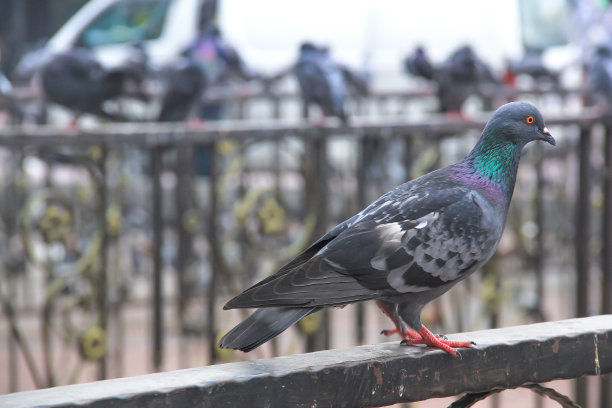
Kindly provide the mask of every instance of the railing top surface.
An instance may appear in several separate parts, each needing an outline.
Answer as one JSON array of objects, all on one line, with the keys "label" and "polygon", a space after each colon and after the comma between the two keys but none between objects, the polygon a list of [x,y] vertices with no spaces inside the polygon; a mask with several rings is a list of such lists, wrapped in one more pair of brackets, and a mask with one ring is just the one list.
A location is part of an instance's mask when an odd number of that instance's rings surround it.
[{"label": "railing top surface", "polygon": [[233,363],[65,386],[0,396],[0,407],[65,407],[69,406],[122,407],[153,406],[157,407],[190,406],[211,407],[238,406],[246,401],[252,406],[381,406],[403,401],[415,401],[435,397],[457,395],[465,391],[476,392],[497,388],[513,388],[524,384],[612,372],[612,314],[575,319],[459,334],[448,336],[454,340],[472,340],[477,344],[474,348],[462,350],[462,359],[455,358],[439,350],[417,347],[404,347],[395,342]]},{"label": "railing top surface", "polygon": [[[213,102],[244,101],[257,98],[276,99],[301,98],[300,93],[293,90],[274,90],[261,87],[245,87],[243,83],[233,87],[214,87],[206,91],[205,100]],[[587,87],[568,88],[544,86],[525,89],[496,84],[481,84],[476,91],[482,95],[492,95],[513,98],[522,95],[542,95],[546,94],[569,95],[583,95],[592,93],[592,90]],[[415,88],[399,88],[382,90],[382,89],[371,90],[366,97],[349,93],[349,96],[359,99],[389,99],[393,98],[408,99],[436,96],[436,84],[425,84]]]},{"label": "railing top surface", "polygon": [[[112,144],[131,144],[150,147],[182,143],[208,143],[227,138],[240,139],[272,139],[289,135],[301,137],[315,137],[333,134],[349,134],[378,136],[382,137],[389,132],[412,134],[429,134],[434,137],[447,135],[470,130],[481,130],[492,113],[481,113],[465,119],[434,115],[413,119],[405,117],[384,117],[376,118],[354,117],[347,126],[332,118],[317,127],[303,120],[261,120],[215,121],[202,123],[198,125],[183,123],[125,123],[105,124],[84,128],[70,128],[42,125],[10,126],[0,130],[0,146],[51,145],[66,143],[73,145]],[[606,113],[599,109],[591,108],[578,113],[561,113],[545,115],[547,126],[577,124],[586,126],[609,118]]]}]

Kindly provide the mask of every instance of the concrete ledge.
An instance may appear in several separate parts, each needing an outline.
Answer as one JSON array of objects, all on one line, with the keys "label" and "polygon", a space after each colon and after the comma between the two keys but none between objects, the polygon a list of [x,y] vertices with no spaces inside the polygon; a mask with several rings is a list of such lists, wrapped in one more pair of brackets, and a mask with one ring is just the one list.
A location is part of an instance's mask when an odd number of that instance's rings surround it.
[{"label": "concrete ledge", "polygon": [[220,365],[65,386],[0,396],[0,407],[159,407],[236,407],[241,406],[274,407],[345,407],[378,406],[501,388],[511,388],[526,384],[612,372],[612,315],[598,316],[452,335],[447,336],[455,340],[474,340],[478,346],[462,350],[462,360],[429,348],[399,346],[399,341],[380,344]]}]

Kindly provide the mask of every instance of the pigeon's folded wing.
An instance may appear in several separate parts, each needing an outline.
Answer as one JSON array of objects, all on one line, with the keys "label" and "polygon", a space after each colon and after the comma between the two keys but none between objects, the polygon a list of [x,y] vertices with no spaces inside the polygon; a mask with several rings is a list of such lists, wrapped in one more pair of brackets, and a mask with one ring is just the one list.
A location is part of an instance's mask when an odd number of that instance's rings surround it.
[{"label": "pigeon's folded wing", "polygon": [[229,302],[225,308],[280,306],[306,307],[338,305],[385,296],[429,290],[460,278],[463,272],[470,270],[489,254],[488,249],[496,246],[488,240],[492,229],[502,228],[499,222],[491,222],[489,203],[477,193],[468,189],[456,187],[437,191],[436,195],[425,193],[411,195],[412,189],[397,189],[384,196],[360,213],[336,227],[275,274],[247,290]]}]

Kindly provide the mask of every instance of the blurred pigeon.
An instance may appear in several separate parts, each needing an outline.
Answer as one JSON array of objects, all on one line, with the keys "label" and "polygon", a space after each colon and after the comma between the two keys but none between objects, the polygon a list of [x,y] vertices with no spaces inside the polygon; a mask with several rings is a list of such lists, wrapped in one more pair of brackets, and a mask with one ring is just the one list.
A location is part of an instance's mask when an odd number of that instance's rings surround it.
[{"label": "blurred pigeon", "polygon": [[593,59],[587,71],[589,84],[594,93],[608,105],[612,105],[612,51],[609,47],[602,45],[597,48],[593,57]]},{"label": "blurred pigeon", "polygon": [[1,71],[0,73],[0,109],[6,109],[10,116],[12,123],[16,124],[21,122],[26,115],[25,109],[24,108],[14,95],[13,88],[11,83]]},{"label": "blurred pigeon", "polygon": [[200,99],[204,91],[206,84],[206,76],[198,63],[193,58],[183,57],[171,68],[169,75],[166,94],[163,99],[158,121],[185,121],[194,106]]},{"label": "blurred pigeon", "polygon": [[436,77],[438,84],[438,95],[440,106],[440,111],[448,113],[453,112],[460,112],[463,104],[468,97],[476,92],[478,84],[482,82],[497,82],[489,67],[481,60],[480,60],[470,46],[463,46],[451,54],[451,55],[439,70]]},{"label": "blurred pigeon", "polygon": [[[90,53],[84,50],[75,49],[54,56],[44,67],[41,74],[42,85],[47,98],[53,102],[75,111],[78,115],[82,113],[94,114],[103,118],[113,120],[126,120],[122,116],[104,110],[103,103],[121,95],[126,73],[120,70],[114,71],[109,71],[103,68],[93,57]],[[72,123],[76,123],[76,117]]]},{"label": "blurred pigeon", "polygon": [[537,81],[548,81],[554,85],[559,85],[559,73],[551,70],[545,66],[542,60],[541,54],[537,53],[528,53],[517,61],[508,61],[503,77],[503,82],[508,85],[514,86],[518,76],[525,75],[530,77]]},{"label": "blurred pigeon", "polygon": [[444,293],[486,263],[495,251],[501,237],[514,187],[521,150],[529,141],[540,140],[556,145],[545,125],[542,116],[535,106],[523,102],[513,102],[500,107],[490,119],[474,149],[460,162],[435,171],[401,185],[381,197],[362,211],[335,227],[273,275],[256,284],[228,302],[224,308],[260,308],[229,332],[219,342],[220,347],[249,351],[274,337],[302,318],[327,306],[341,307],[350,303],[374,299],[383,311],[394,323],[396,329],[385,331],[386,335],[398,333],[404,338],[402,344],[427,344],[457,356],[455,347],[470,347],[470,342],[451,341],[432,333],[421,324],[420,313],[425,304]]},{"label": "blurred pigeon", "polygon": [[370,91],[370,84],[369,84],[371,76],[365,72],[358,72],[351,68],[343,64],[338,64],[338,66],[341,71],[346,84],[348,89],[353,93],[358,96],[365,96],[369,95]]},{"label": "blurred pigeon", "polygon": [[412,55],[408,56],[404,61],[404,67],[406,72],[415,76],[420,77],[429,80],[434,80],[436,74],[435,69],[424,49],[424,48],[419,46]]},{"label": "blurred pigeon", "polygon": [[199,63],[206,76],[207,83],[211,85],[217,85],[223,83],[229,78],[239,78],[243,80],[250,80],[258,77],[246,64],[236,49],[225,40],[221,31],[216,25],[209,23],[202,27],[194,42],[186,49],[185,54],[194,59]]},{"label": "blurred pigeon", "polygon": [[339,66],[331,59],[328,49],[323,47],[319,47],[311,43],[303,43],[300,47],[299,57],[295,67],[295,73],[299,83],[304,104],[307,106],[312,103],[318,105],[326,116],[336,116],[346,123],[347,119],[344,105],[347,91],[345,80],[343,73]]}]

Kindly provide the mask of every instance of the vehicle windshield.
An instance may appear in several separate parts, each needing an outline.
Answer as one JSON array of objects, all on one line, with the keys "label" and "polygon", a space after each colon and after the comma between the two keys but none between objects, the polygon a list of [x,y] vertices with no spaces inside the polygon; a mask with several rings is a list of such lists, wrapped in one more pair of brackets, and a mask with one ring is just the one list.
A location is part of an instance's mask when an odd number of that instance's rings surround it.
[{"label": "vehicle windshield", "polygon": [[539,1],[527,0],[519,0],[521,16],[521,27],[523,44],[526,50],[537,51],[542,51],[549,47],[567,44],[569,37],[570,28],[569,24],[570,18],[570,4],[568,0],[543,0]]},{"label": "vehicle windshield", "polygon": [[76,45],[86,47],[94,47],[104,45],[139,42],[140,41],[156,39],[160,36],[170,0],[129,0],[116,3],[106,10],[89,25],[85,28]]}]

